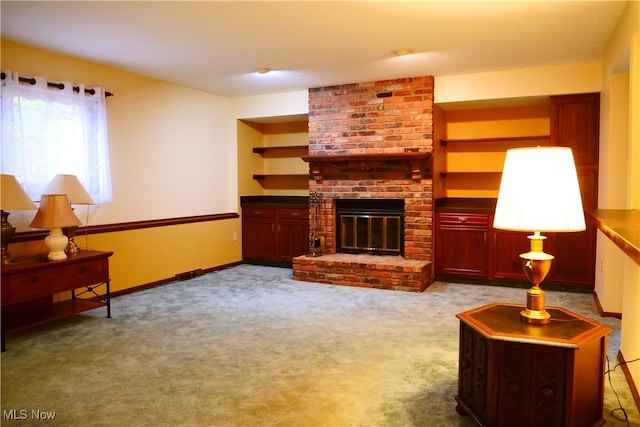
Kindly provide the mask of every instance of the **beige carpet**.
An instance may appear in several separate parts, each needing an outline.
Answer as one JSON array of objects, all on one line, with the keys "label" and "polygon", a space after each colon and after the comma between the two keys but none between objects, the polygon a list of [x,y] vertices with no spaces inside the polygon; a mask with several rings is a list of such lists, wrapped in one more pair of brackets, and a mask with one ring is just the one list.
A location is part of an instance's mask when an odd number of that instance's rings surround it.
[{"label": "beige carpet", "polygon": [[[113,299],[112,319],[104,319],[104,310],[98,310],[7,337],[8,351],[2,354],[2,426],[405,426],[473,426],[471,420],[456,413],[458,342],[458,321],[454,314],[494,301],[524,303],[524,289],[459,284],[435,283],[421,294],[336,286],[292,281],[290,269],[241,265],[241,266]],[[619,338],[619,320],[598,317],[591,294],[547,292],[547,305],[563,306],[609,325],[615,330],[609,337],[609,357],[614,364]],[[630,418],[630,425],[640,425],[640,419],[620,368],[613,372],[612,381]],[[609,413],[619,405],[608,383],[605,390],[605,414],[608,426],[627,426]],[[55,419],[46,421],[33,419],[37,413],[55,413]],[[22,414],[27,414],[27,420],[8,420]]]}]

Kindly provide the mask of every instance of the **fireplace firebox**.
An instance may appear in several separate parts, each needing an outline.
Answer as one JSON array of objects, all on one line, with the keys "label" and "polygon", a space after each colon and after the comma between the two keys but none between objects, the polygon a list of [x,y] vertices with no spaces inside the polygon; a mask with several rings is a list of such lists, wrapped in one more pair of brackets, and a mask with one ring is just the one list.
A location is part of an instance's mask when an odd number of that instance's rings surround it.
[{"label": "fireplace firebox", "polygon": [[404,199],[336,199],[336,210],[337,252],[346,253],[364,253],[376,255],[404,255]]}]

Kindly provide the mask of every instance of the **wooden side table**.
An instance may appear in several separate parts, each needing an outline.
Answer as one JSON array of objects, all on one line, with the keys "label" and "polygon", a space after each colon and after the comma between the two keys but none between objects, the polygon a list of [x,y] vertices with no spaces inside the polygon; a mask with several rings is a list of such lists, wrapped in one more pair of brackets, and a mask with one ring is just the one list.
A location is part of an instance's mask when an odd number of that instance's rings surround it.
[{"label": "wooden side table", "polygon": [[479,425],[495,427],[527,426],[574,427],[600,426],[605,423],[603,416],[603,404],[606,339],[611,329],[592,320],[558,307],[545,307],[552,317],[552,322],[544,326],[520,322],[519,313],[525,306],[505,303],[493,303],[457,315],[460,321],[459,378],[456,410],[461,414],[472,416]]},{"label": "wooden side table", "polygon": [[[1,280],[2,333],[1,350],[5,351],[5,333],[9,333],[99,307],[106,307],[107,317],[111,318],[110,305],[110,284],[108,258],[114,253],[89,250],[83,250],[75,254],[70,254],[65,260],[53,261],[33,256],[17,258],[15,264],[2,265]],[[53,303],[53,294],[71,291],[71,299]],[[105,294],[101,297],[94,288],[105,285]],[[88,293],[95,297],[90,299],[78,298],[82,293]],[[82,289],[81,293],[76,293],[76,289]]]}]

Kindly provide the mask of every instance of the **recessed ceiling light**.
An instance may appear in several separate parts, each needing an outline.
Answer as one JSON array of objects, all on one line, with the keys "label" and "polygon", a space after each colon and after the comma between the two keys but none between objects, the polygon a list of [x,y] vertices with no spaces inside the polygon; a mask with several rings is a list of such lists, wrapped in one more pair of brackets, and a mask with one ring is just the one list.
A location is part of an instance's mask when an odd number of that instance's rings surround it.
[{"label": "recessed ceiling light", "polygon": [[260,68],[255,68],[255,71],[260,74],[265,74],[271,71],[271,68],[267,67],[258,67]]},{"label": "recessed ceiling light", "polygon": [[395,49],[391,51],[392,54],[396,56],[401,56],[410,54],[414,52],[415,51],[411,48],[398,48],[400,49]]}]

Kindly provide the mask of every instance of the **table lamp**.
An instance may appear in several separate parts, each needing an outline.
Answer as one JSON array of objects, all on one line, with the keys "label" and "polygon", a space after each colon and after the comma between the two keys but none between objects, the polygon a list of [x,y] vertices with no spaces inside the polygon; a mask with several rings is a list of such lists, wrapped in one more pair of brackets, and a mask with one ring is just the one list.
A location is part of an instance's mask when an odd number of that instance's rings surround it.
[{"label": "table lamp", "polygon": [[62,232],[61,228],[66,227],[79,226],[81,222],[74,213],[67,198],[66,194],[44,194],[41,199],[39,208],[29,227],[38,228],[50,228],[50,233],[45,239],[45,244],[49,250],[48,258],[51,260],[60,260],[68,258],[65,251],[68,242],[68,238]]},{"label": "table lamp", "polygon": [[568,232],[585,230],[585,223],[581,197],[573,155],[569,147],[551,147],[519,148],[507,150],[500,186],[494,219],[493,228],[516,231],[530,231],[535,234],[528,236],[530,243],[530,251],[519,255],[522,261],[524,272],[533,286],[528,290],[526,308],[519,314],[523,322],[535,324],[548,324],[551,316],[544,308],[544,293],[539,286],[546,276],[552,264],[553,256],[543,252],[543,243],[545,238],[540,232]]},{"label": "table lamp", "polygon": [[12,239],[15,232],[15,227],[8,222],[9,213],[4,210],[36,210],[37,207],[15,177],[12,175],[1,174],[0,189],[1,195],[0,199],[1,225],[1,260],[2,264],[11,264],[15,262],[13,258],[8,250],[8,246]]},{"label": "table lamp", "polygon": [[[71,205],[95,205],[95,202],[75,175],[63,174],[57,174],[47,185],[43,191],[43,194],[66,194]],[[64,227],[62,230],[64,235],[68,237],[68,242],[66,250],[67,253],[77,253],[81,249],[76,244],[74,239],[77,231],[78,226]],[[87,222],[84,226],[88,226],[88,211],[87,214]]]}]

